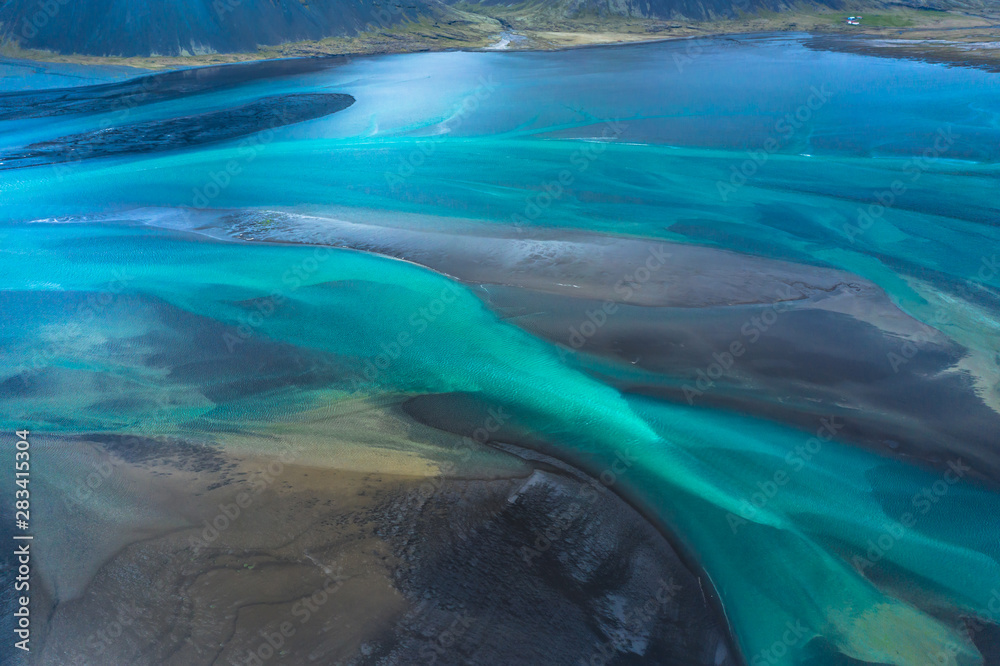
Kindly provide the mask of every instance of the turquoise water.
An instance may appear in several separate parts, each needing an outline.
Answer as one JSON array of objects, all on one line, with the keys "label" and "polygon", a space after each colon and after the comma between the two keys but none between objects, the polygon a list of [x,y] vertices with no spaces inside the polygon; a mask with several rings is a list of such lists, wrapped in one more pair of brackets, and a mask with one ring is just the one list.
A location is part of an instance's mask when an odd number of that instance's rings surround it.
[{"label": "turquoise water", "polygon": [[[886,291],[896,321],[911,317],[963,350],[942,373],[959,377],[970,398],[994,415],[1000,378],[996,200],[1000,135],[1000,88],[993,73],[808,50],[799,38],[759,37],[700,44],[661,44],[555,53],[441,53],[357,59],[325,69],[127,109],[125,123],[206,112],[280,92],[344,92],[358,100],[344,112],[237,141],[156,156],[98,159],[0,172],[2,426],[50,433],[131,432],[205,437],[235,429],[256,431],[342,399],[460,395],[468,404],[501,406],[514,416],[504,431],[581,465],[597,477],[616,469],[614,486],[683,545],[711,582],[748,663],[982,664],[978,645],[987,633],[964,620],[1000,618],[1000,550],[995,525],[1000,503],[990,471],[969,468],[942,442],[937,465],[918,464],[814,426],[620,388],[637,370],[601,355],[567,358],[558,345],[488,307],[476,286],[418,265],[351,249],[233,241],[212,211],[219,209],[281,210],[373,225],[481,236],[502,232],[516,239],[581,231],[735,250],[771,259],[851,271]],[[0,122],[0,150],[98,128],[104,117],[94,114]],[[828,383],[846,405],[862,387],[836,376]],[[365,372],[403,333],[408,341],[383,368]],[[856,310],[902,342],[902,329]],[[681,313],[698,322],[698,307]]]},{"label": "turquoise water", "polygon": [[3,91],[18,90],[29,90],[60,87],[67,87],[91,85],[123,80],[142,74],[143,70],[130,67],[116,66],[89,66],[59,63],[45,63],[14,58],[0,57],[0,78],[4,79]]}]

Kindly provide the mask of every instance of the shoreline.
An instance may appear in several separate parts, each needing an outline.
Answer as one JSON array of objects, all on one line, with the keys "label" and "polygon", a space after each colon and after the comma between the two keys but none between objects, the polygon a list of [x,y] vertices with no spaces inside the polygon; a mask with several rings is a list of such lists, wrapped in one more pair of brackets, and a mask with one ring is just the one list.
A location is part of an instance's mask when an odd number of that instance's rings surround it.
[{"label": "shoreline", "polygon": [[[170,72],[234,65],[248,65],[256,63],[316,59],[377,57],[423,53],[539,53],[593,49],[602,49],[694,40],[713,40],[737,37],[802,35],[804,46],[812,50],[837,52],[878,58],[904,60],[981,70],[1000,74],[1000,48],[960,51],[963,42],[939,42],[924,40],[914,43],[902,38],[894,39],[872,34],[860,33],[854,35],[804,32],[786,30],[762,32],[725,32],[623,41],[570,45],[548,48],[519,48],[515,49],[465,48],[423,49],[377,52],[328,53],[305,55],[258,56],[254,54],[226,54],[217,60],[179,63],[163,62],[131,64],[132,58],[124,59],[112,56],[67,56],[45,52],[28,52],[15,56],[0,52],[0,64],[22,65],[28,67],[46,64],[85,67],[103,67],[130,70],[122,80]],[[28,56],[41,55],[36,60]]]},{"label": "shoreline", "polygon": [[12,43],[0,43],[0,60],[88,66],[125,67],[145,72],[178,70],[229,64],[309,58],[379,56],[428,52],[516,52],[521,53],[563,51],[701,39],[712,40],[755,35],[801,35],[809,48],[1000,71],[1000,13],[992,15],[926,10],[893,10],[872,17],[876,24],[850,27],[840,22],[842,12],[791,12],[726,21],[687,23],[631,19],[610,22],[606,29],[585,24],[516,28],[501,19],[504,29],[501,33],[474,34],[464,38],[446,37],[444,42],[435,34],[411,35],[403,31],[295,42],[261,47],[258,51],[168,56],[103,56],[54,53],[50,51],[23,49]]}]

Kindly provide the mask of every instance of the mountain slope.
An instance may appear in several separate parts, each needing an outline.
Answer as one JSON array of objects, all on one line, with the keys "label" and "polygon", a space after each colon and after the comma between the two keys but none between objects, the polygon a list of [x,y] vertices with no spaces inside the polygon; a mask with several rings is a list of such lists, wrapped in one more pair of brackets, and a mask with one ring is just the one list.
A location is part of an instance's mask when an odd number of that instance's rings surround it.
[{"label": "mountain slope", "polygon": [[405,18],[416,18],[418,8],[425,9],[429,2],[403,3],[392,0],[248,0],[7,0],[0,4],[0,20],[5,37],[18,41],[21,47],[74,54],[141,56],[253,51],[260,45],[355,34],[371,27],[388,27]]},{"label": "mountain slope", "polygon": [[[22,48],[81,55],[166,56],[252,52],[259,48],[309,40],[362,35],[362,42],[375,52],[424,48],[450,48],[484,45],[488,34],[496,35],[501,25],[516,24],[518,29],[539,30],[603,31],[606,21],[649,21],[649,25],[631,26],[634,32],[659,32],[656,21],[722,21],[766,13],[823,9],[842,10],[900,7],[943,9],[971,9],[995,0],[529,0],[511,5],[510,0],[303,0],[0,0],[0,37]],[[392,40],[409,40],[410,49],[400,49]]]}]

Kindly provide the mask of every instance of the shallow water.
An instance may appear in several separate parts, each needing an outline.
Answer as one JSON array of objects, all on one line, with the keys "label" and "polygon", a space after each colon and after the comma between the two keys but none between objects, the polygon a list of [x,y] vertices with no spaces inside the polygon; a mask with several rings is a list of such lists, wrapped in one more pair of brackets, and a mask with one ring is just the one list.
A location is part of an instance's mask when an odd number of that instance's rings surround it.
[{"label": "shallow water", "polygon": [[86,86],[128,79],[143,74],[144,70],[130,67],[114,66],[92,66],[58,63],[48,63],[4,57],[0,57],[0,72],[4,81],[4,91],[17,90],[31,90],[62,87]]},{"label": "shallow water", "polygon": [[[807,50],[799,38],[762,36],[546,53],[439,53],[340,60],[260,78],[250,75],[159,97],[104,97],[108,111],[80,113],[0,122],[0,158],[32,144],[114,126],[210,113],[274,94],[347,93],[357,101],[345,111],[226,142],[151,156],[92,157],[0,172],[3,424],[49,433],[122,432],[205,438],[232,430],[267,434],[307,412],[359,399],[407,401],[419,421],[468,436],[492,407],[512,414],[494,438],[546,450],[604,478],[684,547],[714,586],[739,648],[749,663],[978,663],[986,629],[969,631],[962,618],[1000,618],[1000,548],[996,536],[1000,391],[996,191],[1000,145],[1000,89],[995,75],[975,70]],[[750,351],[725,361],[735,342]]]}]

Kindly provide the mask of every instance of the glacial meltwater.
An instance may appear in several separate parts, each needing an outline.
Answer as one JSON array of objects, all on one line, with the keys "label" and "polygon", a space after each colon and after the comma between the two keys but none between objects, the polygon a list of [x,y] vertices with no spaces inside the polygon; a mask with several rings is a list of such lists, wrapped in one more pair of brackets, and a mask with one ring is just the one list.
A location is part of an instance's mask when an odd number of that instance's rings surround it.
[{"label": "glacial meltwater", "polygon": [[[39,450],[76,435],[136,434],[260,448],[322,413],[329,431],[357,404],[397,404],[414,422],[460,435],[475,434],[491,409],[507,416],[481,441],[534,450],[573,465],[632,504],[684,553],[748,664],[981,664],[998,639],[1000,617],[1000,77],[982,70],[816,50],[807,37],[762,35],[549,52],[455,52],[256,63],[122,78],[122,72],[79,68],[80,86],[57,89],[35,85],[23,71],[0,82],[0,424],[50,437]],[[55,598],[74,594],[76,548],[62,514],[39,504],[38,535],[65,542],[36,561]],[[51,507],[69,488],[70,470],[39,471]],[[109,506],[104,525],[127,518]]]}]

